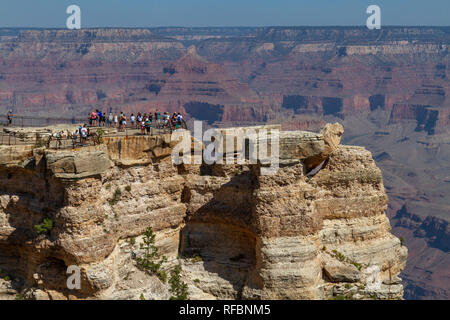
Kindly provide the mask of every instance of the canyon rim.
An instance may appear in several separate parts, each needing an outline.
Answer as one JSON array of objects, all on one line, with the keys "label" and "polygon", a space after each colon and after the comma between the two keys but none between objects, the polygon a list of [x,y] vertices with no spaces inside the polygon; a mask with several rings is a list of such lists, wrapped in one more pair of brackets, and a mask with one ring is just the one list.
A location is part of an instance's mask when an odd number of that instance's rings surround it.
[{"label": "canyon rim", "polygon": [[[448,299],[450,294],[449,267],[450,155],[448,83],[450,27],[384,27],[380,30],[350,27],[160,28],[59,30],[0,29],[0,122],[10,107],[15,114],[43,119],[51,117],[83,118],[94,109],[133,112],[157,110],[183,113],[188,124],[202,119],[206,127],[222,128],[277,126],[280,130],[280,156],[283,164],[275,177],[261,177],[258,165],[211,165],[173,166],[169,160],[173,143],[169,136],[105,137],[103,145],[72,150],[51,150],[30,145],[1,146],[0,266],[2,270],[1,291],[5,298],[19,294],[38,299],[63,299],[70,298],[165,299],[170,297],[166,284],[137,270],[133,261],[146,228],[152,225],[160,251],[167,256],[167,269],[180,262],[192,298],[304,299],[367,298]],[[82,266],[82,292],[67,292],[65,268],[73,264]],[[363,272],[372,264],[379,264],[382,286],[372,292],[364,287],[368,275]],[[4,135],[14,134],[25,141],[35,129],[20,130],[21,122],[14,122],[15,128],[2,127]],[[47,236],[37,235],[33,226],[51,217],[55,227]],[[317,165],[317,158],[327,162],[312,178],[306,175],[311,164]],[[337,122],[346,127],[336,143],[336,132],[327,128]],[[109,204],[117,189],[121,194],[114,206]]]}]

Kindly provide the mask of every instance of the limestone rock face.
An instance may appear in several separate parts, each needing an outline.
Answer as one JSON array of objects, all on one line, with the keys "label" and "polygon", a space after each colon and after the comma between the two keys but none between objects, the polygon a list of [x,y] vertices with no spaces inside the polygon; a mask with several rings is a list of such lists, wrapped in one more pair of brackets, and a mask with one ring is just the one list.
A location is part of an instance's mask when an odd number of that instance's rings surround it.
[{"label": "limestone rock face", "polygon": [[[0,297],[5,299],[21,293],[28,299],[138,299],[143,296],[147,299],[166,299],[170,297],[167,284],[136,268],[135,257],[141,254],[140,246],[146,228],[152,227],[156,235],[156,245],[167,260],[162,267],[167,271],[176,264],[182,264],[182,278],[188,284],[191,299],[331,299],[335,297],[393,299],[402,298],[403,290],[398,274],[405,267],[407,250],[390,232],[390,225],[385,213],[388,200],[384,189],[382,177],[369,152],[363,148],[338,145],[344,128],[337,124],[325,126],[320,134],[305,132],[280,132],[280,167],[275,175],[263,175],[261,164],[193,164],[173,165],[170,154],[174,145],[169,136],[106,138],[103,145],[72,150],[55,151],[43,149],[5,147],[0,165],[0,268],[17,282],[1,282]],[[81,273],[81,290],[68,289],[66,283],[68,266],[79,266]],[[37,234],[34,226],[41,223],[45,217],[53,220],[53,228],[46,234]],[[313,176],[306,174],[319,160],[325,162]]]},{"label": "limestone rock face", "polygon": [[340,143],[341,139],[342,136],[344,132],[344,128],[341,124],[337,123],[333,124],[326,124],[320,133],[321,133],[324,138],[325,144],[326,145],[325,152],[326,158],[330,155],[336,150]]},{"label": "limestone rock face", "polygon": [[32,150],[31,146],[22,146],[19,145],[15,146],[0,146],[0,163],[4,166],[12,165],[16,165],[20,163],[25,159],[32,156]]},{"label": "limestone rock face", "polygon": [[304,164],[307,171],[309,171],[315,168],[320,165],[336,150],[340,143],[341,137],[344,133],[344,129],[342,125],[338,123],[333,124],[326,124],[323,128],[320,133],[320,137],[323,142],[323,149],[320,150],[320,153],[313,154],[304,161]]},{"label": "limestone rock face", "polygon": [[358,282],[360,279],[360,273],[356,267],[352,265],[346,265],[343,263],[339,262],[332,260],[324,266],[323,271],[325,276],[332,282],[337,282],[335,283],[344,282],[349,283]]},{"label": "limestone rock face", "polygon": [[100,175],[112,166],[112,164],[108,156],[108,152],[105,144],[97,147],[88,147],[81,150],[59,151],[46,151],[45,155],[46,167],[55,178],[66,179],[81,179],[91,177],[96,175]]},{"label": "limestone rock face", "polygon": [[302,161],[305,169],[307,172],[318,166],[324,161],[336,150],[340,143],[341,137],[344,131],[343,125],[336,123],[334,124],[326,124],[319,134],[302,131],[298,131],[280,132],[280,162],[289,162]]},{"label": "limestone rock face", "polygon": [[325,142],[322,136],[309,132],[298,131],[294,132],[280,132],[280,160],[308,160],[312,158],[318,157],[325,152]]}]

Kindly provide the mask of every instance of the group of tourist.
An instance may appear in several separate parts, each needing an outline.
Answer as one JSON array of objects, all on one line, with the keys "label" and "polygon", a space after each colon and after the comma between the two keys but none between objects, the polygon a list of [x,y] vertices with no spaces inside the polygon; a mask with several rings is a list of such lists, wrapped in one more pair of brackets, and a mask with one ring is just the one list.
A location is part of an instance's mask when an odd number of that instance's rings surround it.
[{"label": "group of tourist", "polygon": [[87,141],[89,134],[90,136],[90,131],[86,124],[85,123],[82,127],[81,124],[72,134],[72,138],[75,146],[79,138],[80,143],[84,145]]},{"label": "group of tourist", "polygon": [[161,113],[157,110],[153,113],[148,113],[141,114],[140,112],[136,114],[132,113],[128,118],[124,112],[120,112],[120,114],[115,114],[110,111],[108,115],[97,109],[90,113],[88,118],[90,126],[98,126],[113,127],[118,128],[118,131],[124,131],[130,121],[128,128],[135,129],[140,129],[141,134],[149,134],[152,127],[175,129],[182,128],[183,118],[181,114],[175,112],[171,115],[167,112]]}]

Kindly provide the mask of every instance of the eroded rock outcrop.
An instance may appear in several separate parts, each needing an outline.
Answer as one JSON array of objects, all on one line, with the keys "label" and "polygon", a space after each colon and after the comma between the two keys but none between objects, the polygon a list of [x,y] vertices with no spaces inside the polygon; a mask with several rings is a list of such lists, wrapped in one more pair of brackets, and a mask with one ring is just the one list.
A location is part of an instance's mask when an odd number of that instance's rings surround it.
[{"label": "eroded rock outcrop", "polygon": [[[142,295],[146,298],[165,299],[170,296],[166,284],[136,268],[134,257],[140,254],[139,245],[145,230],[151,225],[156,235],[156,244],[167,258],[164,269],[181,262],[183,279],[188,283],[191,299],[329,299],[335,297],[362,298],[402,298],[403,290],[398,274],[405,267],[407,250],[390,232],[390,225],[385,213],[388,200],[384,189],[381,172],[374,163],[371,153],[362,148],[338,145],[344,128],[338,124],[326,126],[320,134],[305,132],[280,132],[280,167],[276,175],[261,175],[261,164],[196,164],[172,165],[171,151],[174,145],[169,136],[108,138],[100,146],[61,151],[26,148],[14,157],[1,157],[0,169],[0,268],[17,282],[1,286],[0,296],[5,297],[20,291],[26,298],[49,299],[85,298],[108,299],[138,299]],[[72,265],[80,266],[82,273],[81,290],[68,290],[66,268]],[[45,218],[51,218],[55,227],[46,235],[38,235],[33,227]],[[313,175],[307,175],[308,166],[317,165],[317,159],[326,163]]]}]

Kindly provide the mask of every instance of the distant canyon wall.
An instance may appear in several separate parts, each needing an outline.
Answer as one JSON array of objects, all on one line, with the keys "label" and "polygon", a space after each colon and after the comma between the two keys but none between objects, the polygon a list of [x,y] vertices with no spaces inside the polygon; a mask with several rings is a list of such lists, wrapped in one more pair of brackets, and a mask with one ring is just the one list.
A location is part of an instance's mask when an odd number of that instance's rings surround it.
[{"label": "distant canyon wall", "polygon": [[0,104],[4,110],[11,105],[15,113],[86,115],[93,107],[116,112],[148,112],[157,109],[183,112],[189,117],[207,121],[211,123],[284,121],[292,122],[291,126],[301,126],[307,115],[330,115],[341,117],[358,112],[368,112],[380,109],[392,111],[392,122],[412,118],[418,122],[417,128],[430,133],[446,131],[449,123],[448,78],[449,28],[384,28],[380,31],[369,31],[363,28],[157,28],[152,29],[88,29],[79,31],[59,30],[3,30],[0,34],[0,53],[3,62],[0,71]]}]

